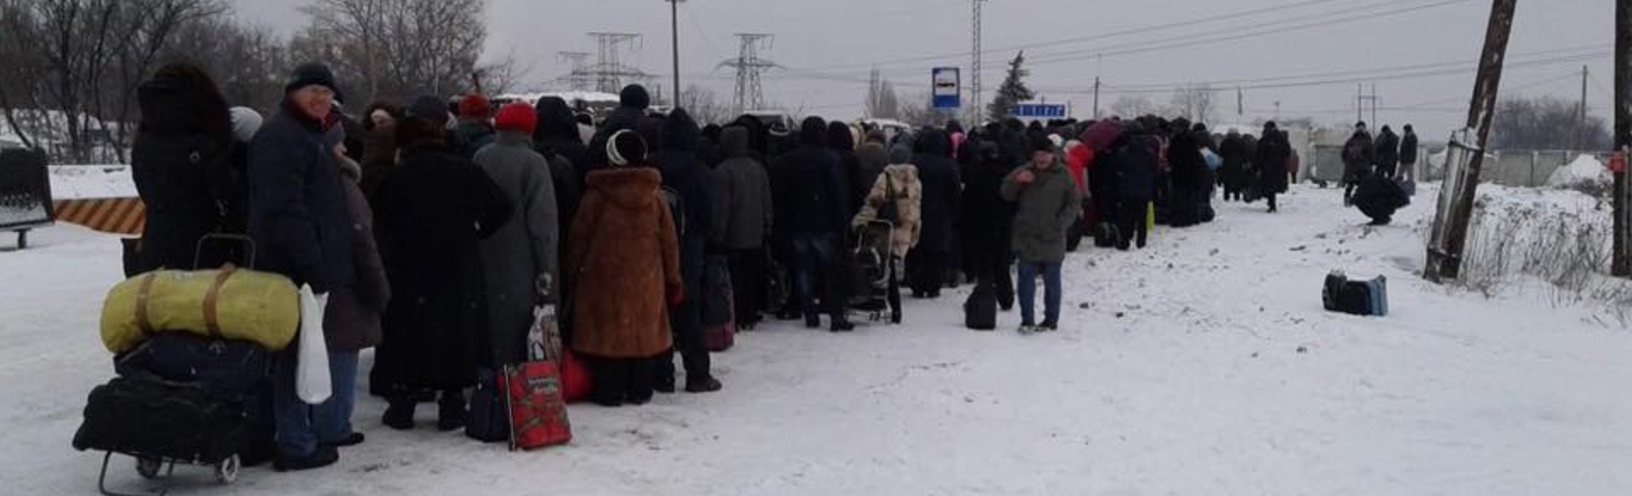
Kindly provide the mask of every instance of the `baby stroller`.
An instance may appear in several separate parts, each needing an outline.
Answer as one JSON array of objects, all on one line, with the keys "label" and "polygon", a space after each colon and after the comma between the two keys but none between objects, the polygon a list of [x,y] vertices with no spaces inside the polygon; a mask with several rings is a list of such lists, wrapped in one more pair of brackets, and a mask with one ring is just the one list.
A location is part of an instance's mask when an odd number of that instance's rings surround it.
[{"label": "baby stroller", "polygon": [[888,292],[890,282],[891,244],[895,227],[892,222],[881,220],[873,220],[855,230],[854,244],[850,252],[850,275],[852,286],[850,308],[863,313],[873,322],[881,322],[889,309]]},{"label": "baby stroller", "polygon": [[[256,343],[222,338],[219,334],[204,336],[182,332],[156,332],[136,347],[113,358],[117,377],[91,391],[83,422],[73,439],[75,449],[105,451],[98,480],[99,492],[112,496],[129,495],[107,489],[107,470],[115,453],[135,458],[138,476],[160,482],[156,495],[169,493],[176,464],[210,466],[218,483],[231,484],[236,481],[241,462],[239,453],[248,446],[251,435],[249,401],[266,378],[270,365],[270,351]],[[242,242],[247,263],[253,264],[253,242],[241,236],[208,235],[198,243],[201,253],[207,240],[218,239]]]}]

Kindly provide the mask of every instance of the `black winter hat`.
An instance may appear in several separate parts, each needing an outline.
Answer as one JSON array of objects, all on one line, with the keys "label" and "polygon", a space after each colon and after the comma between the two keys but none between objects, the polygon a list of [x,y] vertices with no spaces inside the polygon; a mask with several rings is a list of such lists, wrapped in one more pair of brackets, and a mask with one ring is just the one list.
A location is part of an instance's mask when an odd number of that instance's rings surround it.
[{"label": "black winter hat", "polygon": [[1030,144],[1030,150],[1034,152],[1041,151],[1055,152],[1055,148],[1053,142],[1045,136],[1036,136],[1031,139]]},{"label": "black winter hat", "polygon": [[609,162],[616,166],[624,166],[637,165],[645,161],[648,151],[647,143],[638,133],[628,130],[617,131],[608,141],[607,152]]},{"label": "black winter hat", "polygon": [[649,93],[643,86],[636,84],[632,84],[623,88],[620,94],[620,106],[626,107],[630,107],[643,110],[648,108],[652,102]]},{"label": "black winter hat", "polygon": [[291,93],[307,86],[316,85],[324,86],[337,93],[337,100],[339,91],[333,72],[330,68],[321,63],[313,62],[308,62],[299,65],[294,69],[285,88],[285,93]]},{"label": "black winter hat", "polygon": [[405,109],[405,117],[420,117],[428,119],[444,127],[449,119],[449,112],[447,103],[438,97],[426,95],[416,98],[412,104]]}]

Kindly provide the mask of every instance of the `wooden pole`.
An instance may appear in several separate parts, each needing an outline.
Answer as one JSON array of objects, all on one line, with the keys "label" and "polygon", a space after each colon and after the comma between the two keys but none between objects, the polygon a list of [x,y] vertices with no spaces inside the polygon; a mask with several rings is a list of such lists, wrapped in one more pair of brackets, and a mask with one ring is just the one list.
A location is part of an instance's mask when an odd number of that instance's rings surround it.
[{"label": "wooden pole", "polygon": [[[1517,0],[1494,0],[1466,126],[1467,129],[1477,129],[1470,159],[1455,181],[1448,178],[1441,194],[1452,196],[1438,212],[1435,227],[1444,231],[1434,233],[1434,240],[1429,247],[1424,277],[1437,283],[1459,278],[1463,254],[1498,94],[1504,62]],[[1623,5],[1632,0],[1616,0]]]}]

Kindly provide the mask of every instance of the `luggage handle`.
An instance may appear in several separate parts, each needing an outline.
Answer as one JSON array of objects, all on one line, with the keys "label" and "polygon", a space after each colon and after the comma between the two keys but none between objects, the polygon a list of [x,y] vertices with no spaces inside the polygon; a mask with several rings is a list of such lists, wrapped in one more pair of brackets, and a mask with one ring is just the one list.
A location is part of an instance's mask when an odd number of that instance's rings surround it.
[{"label": "luggage handle", "polygon": [[249,236],[236,234],[216,233],[209,233],[200,238],[195,247],[195,256],[193,265],[193,269],[197,270],[201,269],[202,256],[204,247],[210,240],[237,241],[247,248],[247,254],[244,261],[244,266],[251,269],[255,269],[256,247],[255,241]]}]

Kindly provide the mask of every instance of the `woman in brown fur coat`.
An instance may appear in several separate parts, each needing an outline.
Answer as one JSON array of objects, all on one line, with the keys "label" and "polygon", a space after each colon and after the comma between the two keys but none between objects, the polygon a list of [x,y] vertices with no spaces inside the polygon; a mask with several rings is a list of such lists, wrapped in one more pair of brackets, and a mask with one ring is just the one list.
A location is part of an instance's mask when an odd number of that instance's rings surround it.
[{"label": "woman in brown fur coat", "polygon": [[647,146],[637,133],[621,131],[607,141],[607,154],[615,168],[599,170],[588,174],[586,190],[572,227],[568,263],[574,289],[572,349],[588,357],[594,379],[593,401],[604,406],[647,403],[653,395],[654,358],[672,347],[672,335],[669,325],[668,308],[684,299],[675,226],[661,187],[661,174],[646,162]]}]

